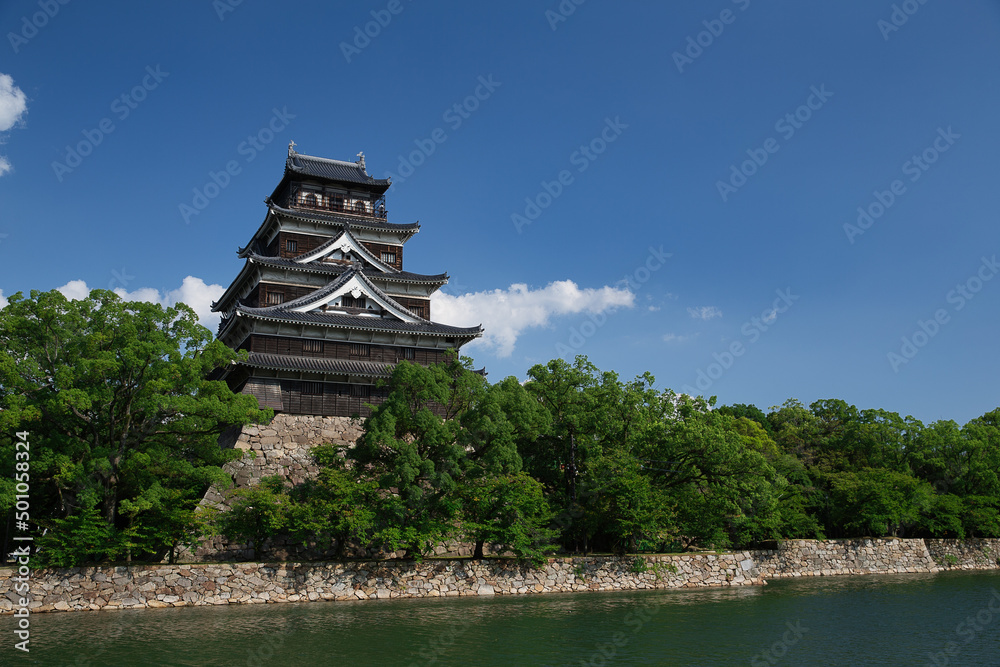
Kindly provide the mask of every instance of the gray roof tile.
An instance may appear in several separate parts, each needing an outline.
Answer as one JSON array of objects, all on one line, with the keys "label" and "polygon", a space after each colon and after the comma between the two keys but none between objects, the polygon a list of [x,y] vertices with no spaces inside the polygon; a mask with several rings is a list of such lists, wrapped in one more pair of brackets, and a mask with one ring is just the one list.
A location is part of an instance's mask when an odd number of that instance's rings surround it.
[{"label": "gray roof tile", "polygon": [[239,363],[256,367],[283,370],[300,370],[324,373],[333,373],[374,377],[387,377],[391,375],[394,364],[354,360],[292,356],[254,352],[250,352],[248,361]]},{"label": "gray roof tile", "polygon": [[361,164],[293,153],[288,156],[285,167],[292,172],[327,180],[368,185],[384,192],[390,185],[390,179],[376,179],[368,174]]},{"label": "gray roof tile", "polygon": [[[297,323],[304,323],[341,328],[369,330],[378,330],[390,332],[411,333],[422,335],[443,335],[466,338],[474,338],[480,336],[483,330],[481,326],[471,327],[459,327],[431,322],[425,323],[408,323],[398,320],[386,318],[310,312],[302,313],[287,311],[273,311],[265,309],[237,306],[236,312],[252,317]],[[228,320],[224,320],[220,325],[220,331],[226,328]]]},{"label": "gray roof tile", "polygon": [[[248,257],[257,263],[282,268],[295,269],[330,275],[338,275],[352,268],[348,265],[342,265],[320,262],[298,263],[291,259],[266,256],[251,252]],[[362,269],[362,274],[370,278],[382,279],[394,282],[423,282],[437,284],[447,282],[449,277],[447,273],[435,274],[422,274],[405,271],[398,271],[391,273],[386,273],[367,266]]]},{"label": "gray roof tile", "polygon": [[271,201],[269,205],[272,211],[288,216],[298,217],[303,219],[337,223],[347,225],[352,227],[415,233],[419,230],[419,222],[401,224],[384,222],[376,218],[358,216],[354,217],[332,213],[321,213],[313,210],[284,208]]}]

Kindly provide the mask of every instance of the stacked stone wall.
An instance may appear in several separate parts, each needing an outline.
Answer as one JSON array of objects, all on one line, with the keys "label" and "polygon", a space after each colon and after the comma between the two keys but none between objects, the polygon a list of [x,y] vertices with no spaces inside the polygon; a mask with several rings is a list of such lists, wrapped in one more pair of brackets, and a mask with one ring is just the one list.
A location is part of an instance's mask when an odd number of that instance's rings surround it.
[{"label": "stacked stone wall", "polygon": [[[691,554],[627,557],[554,558],[537,568],[508,559],[404,561],[357,561],[334,563],[214,563],[58,569],[26,572],[32,612],[312,601],[393,598],[516,595],[568,592],[764,585],[768,579],[795,577],[936,572],[946,569],[999,569],[1000,540],[967,540],[863,539],[832,541],[793,540],[782,543],[776,549],[717,554]],[[15,577],[26,575],[11,568],[0,568],[0,613],[9,613],[20,604],[21,593],[14,591]],[[955,561],[944,567],[934,559],[951,554]]]},{"label": "stacked stone wall", "polygon": [[[278,475],[295,485],[314,477],[319,471],[310,451],[313,447],[325,444],[344,446],[353,445],[362,434],[361,422],[347,417],[332,417],[279,414],[268,424],[229,428],[220,438],[219,443],[223,449],[235,449],[242,452],[241,458],[228,463],[222,468],[233,477],[235,488],[246,488],[256,485],[265,477]],[[190,562],[246,560],[254,556],[243,544],[232,544],[219,535],[207,539],[194,550],[181,550],[177,557],[179,561]],[[295,541],[279,536],[265,544],[265,552],[283,560],[332,558],[336,552],[333,548],[319,550],[304,546]],[[212,487],[201,502],[202,506],[224,511],[228,509],[224,489]]]},{"label": "stacked stone wall", "polygon": [[789,540],[781,542],[777,549],[754,551],[755,559],[765,579],[856,574],[937,572],[938,568],[922,539],[889,539],[813,540]]},{"label": "stacked stone wall", "polygon": [[952,539],[924,539],[931,557],[939,567],[946,570],[953,569],[969,570],[992,569],[1000,568],[1000,539],[985,538],[960,540]]},{"label": "stacked stone wall", "polygon": [[[637,567],[635,558],[592,557],[551,559],[540,569],[511,560],[430,560],[422,562],[380,561],[336,563],[249,563],[80,568],[34,571],[30,577],[30,610],[36,612],[293,602],[323,600],[357,600],[395,598],[514,595],[566,592],[763,585],[763,580],[752,572],[753,562],[749,552],[726,554],[698,554],[639,558],[643,565]],[[10,580],[15,571],[0,569],[0,590],[11,592],[0,598],[0,612],[10,613],[18,603],[19,594],[14,592]]]}]

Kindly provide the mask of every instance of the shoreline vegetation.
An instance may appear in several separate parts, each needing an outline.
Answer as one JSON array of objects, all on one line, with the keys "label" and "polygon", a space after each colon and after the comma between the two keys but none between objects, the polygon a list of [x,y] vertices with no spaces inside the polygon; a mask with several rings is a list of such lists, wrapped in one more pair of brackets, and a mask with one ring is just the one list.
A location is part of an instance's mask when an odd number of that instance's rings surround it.
[{"label": "shoreline vegetation", "polygon": [[[386,398],[359,422],[361,435],[353,444],[313,447],[314,476],[294,481],[278,474],[237,489],[223,466],[244,453],[219,447],[219,436],[226,427],[269,423],[274,414],[211,378],[213,371],[246,354],[228,349],[200,326],[190,308],[123,301],[112,292],[95,289],[87,299],[70,301],[57,292],[14,295],[0,314],[0,511],[6,518],[5,543],[31,535],[31,568],[60,568],[148,561],[172,563],[179,552],[217,534],[244,546],[254,561],[267,561],[276,536],[319,558],[398,556],[417,565],[439,545],[455,540],[472,546],[473,560],[484,560],[488,546],[536,568],[545,568],[550,555],[625,554],[757,550],[774,541],[895,537],[963,540],[1000,537],[1000,408],[961,425],[946,419],[929,424],[880,409],[860,409],[839,399],[823,399],[806,406],[793,399],[764,411],[750,404],[725,405],[659,388],[649,372],[627,381],[579,356],[571,363],[558,358],[529,368],[524,383],[513,376],[491,384],[463,357],[425,367],[401,361],[393,370]],[[222,509],[202,510],[198,503],[210,488],[228,489]]]}]

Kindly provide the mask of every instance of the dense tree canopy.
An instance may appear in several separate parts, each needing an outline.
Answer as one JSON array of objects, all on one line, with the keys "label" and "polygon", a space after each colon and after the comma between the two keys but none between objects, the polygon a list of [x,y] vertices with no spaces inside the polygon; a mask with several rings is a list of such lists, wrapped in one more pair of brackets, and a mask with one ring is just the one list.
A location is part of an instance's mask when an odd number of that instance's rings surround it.
[{"label": "dense tree canopy", "polygon": [[218,448],[217,437],[226,425],[250,423],[269,419],[252,397],[232,394],[224,382],[208,381],[209,373],[237,357],[198,323],[194,311],[181,304],[170,309],[144,302],[126,302],[110,291],[94,290],[88,298],[70,301],[57,291],[12,296],[0,313],[0,450],[5,473],[0,481],[0,508],[6,517],[13,505],[12,487],[15,431],[30,434],[31,519],[50,533],[40,541],[43,560],[66,563],[90,558],[160,554],[186,540],[194,530],[193,509],[210,484],[230,482],[221,467],[230,454]]},{"label": "dense tree canopy", "polygon": [[[551,551],[628,553],[645,551],[742,548],[786,538],[911,536],[1000,537],[1000,408],[960,426],[949,420],[929,424],[880,409],[860,409],[839,399],[824,399],[806,406],[793,399],[767,412],[748,404],[714,407],[714,401],[658,389],[648,372],[627,382],[579,357],[571,363],[558,359],[529,368],[525,383],[509,377],[492,385],[455,357],[428,367],[402,362],[394,368],[386,401],[372,408],[360,440],[351,447],[320,446],[313,451],[320,473],[296,487],[273,477],[255,487],[230,491],[230,510],[211,519],[214,529],[264,555],[269,538],[280,533],[303,544],[347,556],[351,547],[418,558],[449,539],[466,541],[480,559],[487,544],[536,563]],[[224,383],[209,380],[211,372],[237,357],[198,325],[191,309],[124,302],[111,292],[97,290],[84,300],[70,301],[57,292],[15,295],[0,313],[0,507],[13,525],[15,433],[30,433],[31,520],[49,532],[41,540],[41,563],[66,564],[131,557],[161,557],[206,531],[206,515],[194,511],[209,484],[231,485],[221,466],[232,453],[219,449],[216,438],[224,426],[269,420],[252,397],[233,395]]]}]

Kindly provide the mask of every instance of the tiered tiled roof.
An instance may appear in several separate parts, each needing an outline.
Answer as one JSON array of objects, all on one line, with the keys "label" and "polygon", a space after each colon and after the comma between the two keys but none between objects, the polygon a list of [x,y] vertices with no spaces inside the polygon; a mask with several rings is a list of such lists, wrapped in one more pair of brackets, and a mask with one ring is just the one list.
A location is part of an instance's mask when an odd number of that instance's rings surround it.
[{"label": "tiered tiled roof", "polygon": [[286,170],[302,175],[314,177],[323,180],[360,184],[366,185],[376,192],[382,193],[386,191],[392,182],[388,179],[376,179],[367,174],[363,161],[355,162],[350,162],[299,154],[291,150],[286,161]]}]

